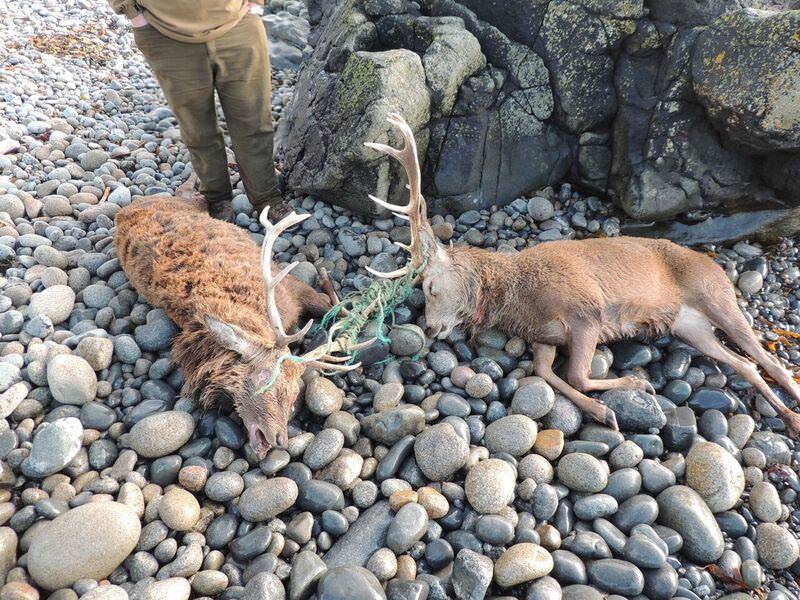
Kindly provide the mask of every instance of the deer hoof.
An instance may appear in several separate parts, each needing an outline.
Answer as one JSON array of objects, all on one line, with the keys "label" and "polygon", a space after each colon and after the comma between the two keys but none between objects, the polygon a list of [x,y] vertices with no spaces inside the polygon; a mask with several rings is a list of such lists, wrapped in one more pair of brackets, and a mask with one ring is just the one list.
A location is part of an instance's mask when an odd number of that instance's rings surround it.
[{"label": "deer hoof", "polygon": [[781,418],[787,426],[790,437],[794,439],[800,438],[800,414],[794,412],[790,410],[788,410],[781,414]]},{"label": "deer hoof", "polygon": [[619,429],[617,421],[616,416],[613,410],[607,409],[605,416],[602,422],[609,427],[615,431],[619,431]]}]

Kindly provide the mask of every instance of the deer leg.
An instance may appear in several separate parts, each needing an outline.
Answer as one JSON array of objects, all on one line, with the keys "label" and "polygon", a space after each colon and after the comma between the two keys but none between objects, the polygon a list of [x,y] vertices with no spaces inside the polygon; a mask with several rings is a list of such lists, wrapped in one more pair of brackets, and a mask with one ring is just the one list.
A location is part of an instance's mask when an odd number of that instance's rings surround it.
[{"label": "deer leg", "polygon": [[589,374],[592,360],[600,334],[596,328],[583,326],[583,327],[568,328],[569,332],[569,338],[568,345],[570,353],[567,372],[567,379],[572,386],[581,392],[602,391],[621,388],[626,389],[638,389],[652,394],[656,393],[651,383],[644,379],[632,375],[614,379],[590,379]]},{"label": "deer leg", "polygon": [[738,307],[734,304],[730,309],[716,311],[714,315],[710,317],[714,325],[723,331],[729,339],[739,346],[739,348],[751,357],[782,387],[794,398],[796,402],[800,403],[800,387],[786,368],[782,365],[778,359],[762,347],[752,329],[745,319]]},{"label": "deer leg", "polygon": [[672,332],[689,344],[710,357],[721,362],[728,364],[740,375],[758,390],[774,408],[780,417],[786,424],[792,436],[796,437],[800,436],[800,414],[795,413],[785,406],[758,372],[757,367],[743,357],[726,348],[716,337],[711,320],[697,310],[682,307],[678,317],[672,326]]},{"label": "deer leg", "polygon": [[614,412],[598,401],[580,392],[556,375],[552,368],[556,352],[556,346],[534,343],[532,346],[534,354],[533,366],[535,374],[543,379],[560,393],[566,397],[584,412],[588,414],[597,421],[618,430],[616,419]]}]

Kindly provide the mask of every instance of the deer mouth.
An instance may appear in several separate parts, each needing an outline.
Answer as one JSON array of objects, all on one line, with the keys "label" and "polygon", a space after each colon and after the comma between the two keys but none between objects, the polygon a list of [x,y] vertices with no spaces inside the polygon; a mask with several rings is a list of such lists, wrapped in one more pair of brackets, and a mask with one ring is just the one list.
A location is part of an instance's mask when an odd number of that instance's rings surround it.
[{"label": "deer mouth", "polygon": [[454,328],[454,326],[449,324],[435,324],[433,325],[429,325],[428,330],[431,337],[437,339],[446,339]]},{"label": "deer mouth", "polygon": [[263,459],[272,447],[283,448],[288,441],[285,431],[273,431],[272,427],[259,425],[260,424],[252,422],[247,425],[250,446],[259,459]]}]

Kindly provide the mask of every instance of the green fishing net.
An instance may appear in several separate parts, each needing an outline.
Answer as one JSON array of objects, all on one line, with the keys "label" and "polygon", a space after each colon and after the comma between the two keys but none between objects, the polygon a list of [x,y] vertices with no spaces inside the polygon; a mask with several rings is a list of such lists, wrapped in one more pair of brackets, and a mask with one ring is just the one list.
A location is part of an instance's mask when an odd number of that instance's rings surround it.
[{"label": "green fishing net", "polygon": [[[339,353],[349,357],[345,364],[354,364],[357,350],[346,350],[356,344],[359,337],[369,324],[373,322],[377,339],[385,343],[390,342],[383,332],[384,324],[388,318],[394,323],[394,311],[401,304],[406,301],[413,291],[415,281],[425,267],[424,263],[415,269],[409,268],[407,273],[395,279],[376,279],[365,290],[352,292],[331,308],[312,331],[316,333],[320,331],[327,331],[326,346],[330,348],[337,341],[343,350]],[[258,392],[264,393],[272,387],[277,379],[283,362],[305,362],[302,357],[289,354],[279,357],[270,379]],[[382,362],[392,359],[388,357]]]}]

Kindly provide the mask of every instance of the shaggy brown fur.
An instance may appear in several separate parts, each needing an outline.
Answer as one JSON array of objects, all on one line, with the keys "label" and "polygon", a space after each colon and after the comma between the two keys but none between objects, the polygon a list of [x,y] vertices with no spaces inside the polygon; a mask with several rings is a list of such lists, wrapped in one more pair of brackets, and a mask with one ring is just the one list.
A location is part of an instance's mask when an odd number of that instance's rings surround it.
[{"label": "shaggy brown fur", "polygon": [[[713,328],[719,328],[800,403],[800,387],[778,360],[763,349],[738,306],[734,289],[723,270],[709,257],[666,241],[628,237],[550,242],[516,253],[502,253],[463,247],[444,248],[437,240],[426,216],[425,202],[420,193],[420,173],[413,133],[400,115],[390,115],[389,121],[397,127],[405,143],[401,150],[373,142],[366,145],[399,159],[408,176],[411,199],[407,206],[395,206],[373,198],[378,205],[409,216],[412,232],[411,257],[414,268],[424,265],[423,288],[426,298],[426,322],[432,335],[444,338],[459,324],[476,329],[496,327],[533,344],[535,373],[593,417],[616,428],[615,414],[601,403],[581,392],[631,387],[655,392],[649,382],[632,377],[598,380],[588,378],[596,344],[630,336],[674,334],[707,355],[732,367],[768,400],[796,437],[800,432],[800,415],[785,407],[751,362],[720,344]],[[558,345],[568,349],[567,383],[553,372],[552,367]]]},{"label": "shaggy brown fur", "polygon": [[[275,348],[275,336],[266,316],[264,284],[260,266],[259,248],[240,227],[210,218],[197,195],[183,188],[175,198],[153,197],[144,198],[119,211],[116,217],[115,244],[121,265],[132,284],[152,305],[163,308],[182,330],[173,341],[172,358],[182,367],[185,377],[184,393],[208,407],[227,399],[233,403],[247,427],[254,450],[264,452],[267,445],[285,443],[288,414],[299,391],[299,379],[304,367],[284,361],[277,383],[264,395],[256,391],[268,380],[279,356],[288,353],[288,348]],[[322,316],[331,306],[328,298],[290,275],[278,287],[277,304],[285,327],[292,327],[303,314]],[[236,336],[235,346],[224,334],[232,329]],[[213,330],[209,324],[209,317],[221,326]]]}]

